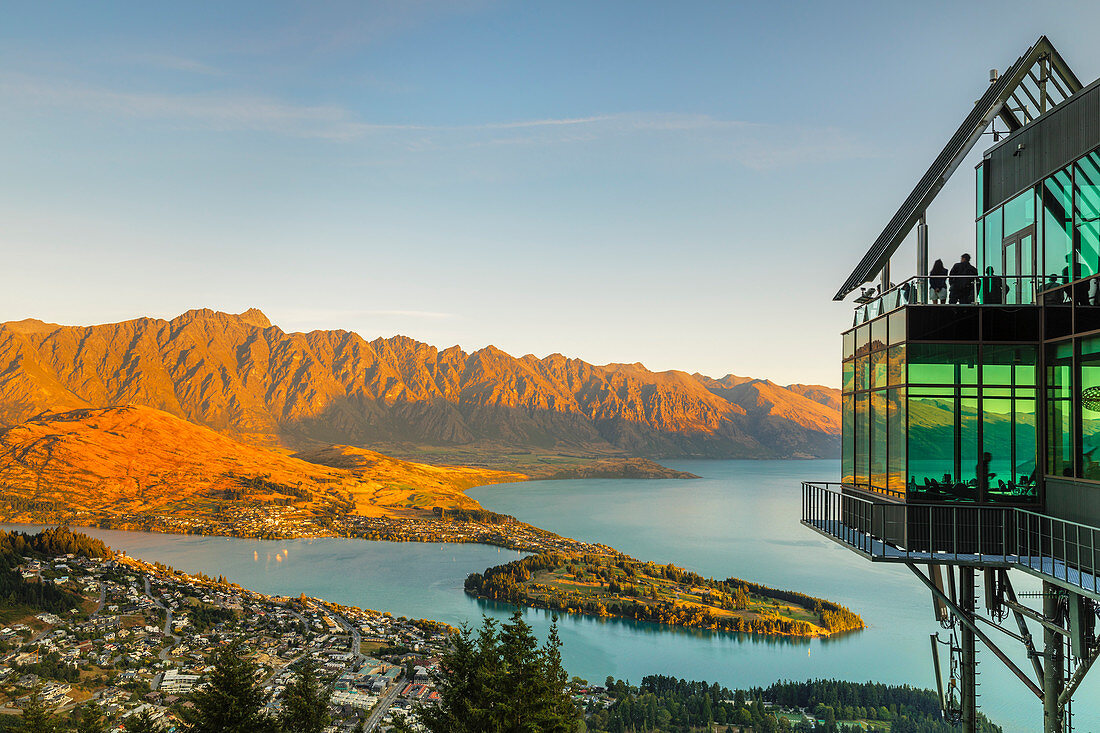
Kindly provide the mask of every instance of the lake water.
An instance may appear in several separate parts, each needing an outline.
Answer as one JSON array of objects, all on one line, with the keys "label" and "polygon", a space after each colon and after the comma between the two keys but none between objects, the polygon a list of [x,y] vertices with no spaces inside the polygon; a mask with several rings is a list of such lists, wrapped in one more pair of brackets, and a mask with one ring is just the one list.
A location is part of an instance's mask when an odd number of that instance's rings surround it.
[{"label": "lake water", "polygon": [[[764,686],[776,680],[828,677],[934,687],[928,634],[942,631],[933,619],[929,595],[905,567],[870,563],[799,525],[800,481],[836,479],[839,461],[667,461],[667,465],[703,476],[701,480],[586,480],[508,484],[476,488],[468,493],[487,507],[570,537],[605,543],[641,559],[673,563],[716,578],[732,576],[829,598],[858,611],[871,628],[839,638],[798,642],[669,628],[645,623],[571,616],[559,620],[564,662],[571,673],[596,681],[610,675],[638,682],[644,675],[660,673],[716,682],[732,687]],[[296,596],[300,593],[406,616],[432,618],[454,624],[479,622],[482,614],[504,619],[512,612],[511,606],[470,599],[461,589],[466,574],[519,557],[515,552],[477,545],[395,543],[337,539],[271,541],[88,530],[117,549],[182,570],[218,575],[262,592]],[[985,713],[1013,733],[1041,730],[1041,704],[991,654],[980,650],[979,700]],[[1100,731],[1100,677],[1089,677],[1077,693],[1074,723],[1077,731]],[[541,637],[551,621],[548,612],[529,609],[525,616]],[[1005,638],[1003,646],[1024,669],[1031,669],[1013,641]],[[1038,584],[1019,573],[1012,573],[1018,590],[1036,590]]]}]

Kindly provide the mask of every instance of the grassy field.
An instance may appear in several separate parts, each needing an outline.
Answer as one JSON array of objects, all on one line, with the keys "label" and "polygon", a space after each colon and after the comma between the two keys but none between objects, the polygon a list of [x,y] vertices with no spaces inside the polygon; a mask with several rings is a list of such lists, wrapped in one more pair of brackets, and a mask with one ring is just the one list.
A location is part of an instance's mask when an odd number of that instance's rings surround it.
[{"label": "grassy field", "polygon": [[601,563],[599,569],[611,577],[596,576],[591,565],[582,570],[573,567],[566,567],[538,572],[531,579],[531,587],[544,586],[556,594],[571,594],[585,601],[601,603],[605,608],[613,604],[638,603],[650,606],[668,605],[704,610],[719,618],[741,617],[748,621],[779,618],[805,622],[824,633],[819,617],[812,610],[799,605],[748,593],[738,602],[736,595],[708,585],[697,585],[648,574],[632,574],[610,563]]}]

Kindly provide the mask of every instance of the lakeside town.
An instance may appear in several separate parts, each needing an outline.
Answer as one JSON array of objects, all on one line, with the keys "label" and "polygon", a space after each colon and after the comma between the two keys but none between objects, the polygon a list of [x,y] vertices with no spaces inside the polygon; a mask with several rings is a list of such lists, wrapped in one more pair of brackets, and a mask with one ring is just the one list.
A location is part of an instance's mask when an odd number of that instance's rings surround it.
[{"label": "lakeside town", "polygon": [[143,712],[171,730],[188,696],[202,681],[212,651],[235,643],[261,671],[272,714],[277,711],[295,665],[308,657],[331,692],[332,731],[390,730],[395,715],[407,714],[417,702],[430,703],[436,695],[432,677],[451,629],[444,624],[333,604],[318,599],[270,596],[206,577],[185,574],[121,555],[104,560],[67,554],[48,560],[31,560],[16,568],[26,582],[54,585],[84,597],[86,606],[63,615],[43,612],[0,627],[0,715],[18,715],[34,695],[58,714],[67,714],[80,705],[94,702],[108,719],[119,722]]},{"label": "lakeside town", "polygon": [[437,507],[413,516],[367,516],[351,514],[317,516],[294,507],[271,504],[241,504],[227,503],[213,516],[186,514],[179,515],[154,513],[98,515],[57,510],[49,506],[25,508],[4,520],[13,523],[44,524],[64,524],[75,527],[95,527],[115,530],[237,537],[249,539],[307,539],[325,537],[341,537],[400,542],[478,543],[537,554],[552,552],[609,555],[617,554],[613,548],[564,537],[521,521],[511,516],[480,509],[445,509]]}]

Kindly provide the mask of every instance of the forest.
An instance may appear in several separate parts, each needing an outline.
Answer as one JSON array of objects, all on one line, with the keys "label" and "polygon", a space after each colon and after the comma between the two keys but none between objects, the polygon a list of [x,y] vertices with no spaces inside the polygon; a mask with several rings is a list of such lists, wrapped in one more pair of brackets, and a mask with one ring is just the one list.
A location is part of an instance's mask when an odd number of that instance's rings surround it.
[{"label": "forest", "polygon": [[[731,726],[756,733],[787,731],[814,733],[845,733],[849,731],[889,731],[893,733],[954,733],[962,729],[941,719],[938,700],[934,692],[906,686],[890,686],[871,682],[861,683],[832,680],[815,680],[804,682],[778,682],[769,687],[732,691],[719,685],[659,676],[646,676],[638,687],[609,678],[606,683],[608,692],[616,700],[609,708],[592,711],[586,719],[587,729],[593,733],[616,733],[637,732],[684,733]],[[1001,729],[979,714],[979,733],[999,733]],[[801,711],[807,711],[814,722],[805,721]]]},{"label": "forest", "polygon": [[104,558],[112,556],[111,550],[100,541],[83,534],[71,532],[67,526],[46,529],[35,535],[18,532],[0,532],[0,622],[21,610],[33,610],[60,613],[78,607],[81,597],[53,584],[24,579],[16,567],[29,557],[52,557],[67,554]]},{"label": "forest", "polygon": [[826,600],[730,578],[721,582],[675,566],[642,562],[624,555],[546,553],[521,559],[468,576],[464,585],[467,593],[485,598],[564,612],[635,619],[657,623],[732,632],[797,636],[819,636],[865,628],[862,619],[849,609]]}]

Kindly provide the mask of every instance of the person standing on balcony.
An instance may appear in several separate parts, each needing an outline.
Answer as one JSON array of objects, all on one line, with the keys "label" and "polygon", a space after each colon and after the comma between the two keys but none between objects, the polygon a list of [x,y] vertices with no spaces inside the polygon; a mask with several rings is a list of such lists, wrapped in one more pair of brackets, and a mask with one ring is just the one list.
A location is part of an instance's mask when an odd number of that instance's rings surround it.
[{"label": "person standing on balcony", "polygon": [[986,274],[982,281],[983,299],[983,304],[1003,304],[1006,290],[1003,278],[995,274],[994,268],[990,265],[986,270]]},{"label": "person standing on balcony", "polygon": [[941,259],[937,259],[929,272],[929,277],[930,299],[933,304],[946,304],[948,295],[947,280],[948,271]]},{"label": "person standing on balcony", "polygon": [[978,277],[978,271],[970,262],[970,255],[963,253],[959,262],[954,265],[949,272],[950,285],[949,290],[949,304],[972,304],[974,300],[974,284]]}]

